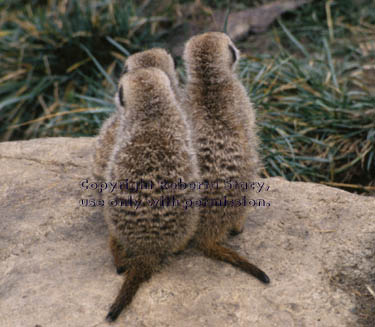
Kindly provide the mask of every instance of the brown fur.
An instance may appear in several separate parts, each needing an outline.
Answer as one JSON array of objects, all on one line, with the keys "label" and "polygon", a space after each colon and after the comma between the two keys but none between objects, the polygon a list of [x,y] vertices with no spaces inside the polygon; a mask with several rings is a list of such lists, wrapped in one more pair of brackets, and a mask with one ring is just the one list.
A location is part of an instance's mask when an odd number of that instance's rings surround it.
[{"label": "brown fur", "polygon": [[[92,175],[98,181],[104,181],[104,174],[107,167],[109,158],[113,150],[119,123],[119,116],[121,116],[121,110],[126,110],[119,102],[117,92],[116,99],[116,105],[117,109],[104,123],[101,128],[95,144]],[[155,48],[131,55],[125,62],[124,71],[131,71],[140,68],[155,67],[165,71],[170,79],[172,88],[178,99],[180,95],[180,91],[178,87],[178,79],[174,67],[174,63],[172,58],[166,50],[159,48]]]},{"label": "brown fur", "polygon": [[[225,197],[229,200],[241,198],[245,194],[248,198],[252,193],[248,191],[233,190],[224,188],[224,182],[229,180],[243,182],[256,181],[260,163],[257,150],[258,144],[255,125],[255,114],[245,89],[234,73],[235,66],[240,54],[226,34],[215,32],[210,32],[190,38],[185,47],[184,56],[188,78],[184,106],[191,121],[193,146],[197,153],[198,163],[202,180],[212,182],[219,182],[220,189],[200,190],[200,197],[207,199],[216,199]],[[269,280],[266,274],[233,251],[218,244],[225,241],[230,230],[238,233],[242,231],[245,220],[249,213],[250,206],[214,207],[202,208],[200,212],[200,220],[195,238],[196,244],[207,256],[230,263],[253,275],[267,284]]]},{"label": "brown fur", "polygon": [[[198,171],[195,155],[191,145],[189,131],[184,117],[176,99],[169,79],[165,73],[156,68],[142,68],[128,72],[119,81],[119,90],[126,102],[126,110],[121,110],[120,124],[115,147],[111,156],[105,178],[109,181],[120,181],[126,179],[135,182],[141,180],[153,183],[153,189],[146,188],[136,191],[115,189],[113,193],[105,193],[105,218],[109,228],[111,249],[118,272],[126,271],[127,275],[120,291],[107,316],[108,321],[115,320],[123,308],[130,303],[140,284],[149,279],[163,258],[170,254],[183,250],[193,236],[199,219],[197,210],[193,208],[185,209],[183,205],[173,206],[152,207],[146,204],[147,200],[173,196],[183,204],[185,199],[197,199],[197,193],[189,188],[185,189],[160,189],[160,182],[165,180],[174,182],[180,179],[187,183],[197,181]],[[142,200],[143,204],[137,209],[133,207],[109,206],[110,199],[125,200],[130,196]]]}]

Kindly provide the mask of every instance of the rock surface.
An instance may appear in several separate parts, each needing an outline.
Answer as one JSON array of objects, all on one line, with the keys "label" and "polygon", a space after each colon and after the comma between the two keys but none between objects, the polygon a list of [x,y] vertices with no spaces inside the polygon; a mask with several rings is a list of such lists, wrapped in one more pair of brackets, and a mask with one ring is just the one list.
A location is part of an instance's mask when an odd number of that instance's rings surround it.
[{"label": "rock surface", "polygon": [[[366,289],[375,289],[375,258],[374,254],[375,216],[375,198],[355,195],[341,190],[311,183],[289,182],[281,178],[260,180],[271,188],[256,195],[272,204],[268,207],[257,207],[249,218],[243,233],[230,239],[230,244],[269,274],[272,283],[266,286],[252,277],[226,264],[207,259],[192,249],[170,258],[168,263],[146,283],[142,284],[132,303],[113,325],[133,327],[138,326],[199,326],[306,327],[373,326],[373,317],[365,317],[364,305],[369,304],[373,310],[375,302]],[[102,216],[102,208],[85,208],[78,205],[81,198],[95,197],[98,193],[80,189],[80,182],[90,176],[90,152],[93,147],[93,138],[50,138],[27,141],[0,143],[0,309],[1,325],[11,327],[108,326],[104,318],[122,283],[123,277],[116,274],[107,244],[107,229]]]}]

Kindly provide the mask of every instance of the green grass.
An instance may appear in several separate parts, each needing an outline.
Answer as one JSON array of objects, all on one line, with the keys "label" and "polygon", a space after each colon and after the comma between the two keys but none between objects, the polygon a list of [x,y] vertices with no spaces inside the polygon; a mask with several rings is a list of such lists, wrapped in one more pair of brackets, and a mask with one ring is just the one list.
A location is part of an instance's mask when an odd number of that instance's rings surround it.
[{"label": "green grass", "polygon": [[[369,76],[375,76],[375,8],[372,1],[362,1],[362,6],[356,6],[348,1],[332,2],[330,7],[324,2],[310,4],[291,14],[278,21],[279,27],[275,26],[269,34],[278,49],[275,55],[251,57],[242,61],[240,69],[242,78],[249,87],[252,99],[258,107],[266,175],[275,176],[281,175],[290,180],[317,181],[368,185],[375,182],[375,79]],[[351,185],[350,189],[362,191],[366,189],[359,185]]]},{"label": "green grass", "polygon": [[[352,187],[357,190],[375,181],[375,76],[375,20],[375,7],[372,0],[315,1],[285,15],[272,25],[266,33],[237,43],[244,55],[240,63],[239,73],[257,109],[266,177],[280,175],[292,180],[357,184]],[[175,22],[178,6],[189,1],[172,1],[159,8],[150,7],[147,2],[131,1],[122,2],[113,0],[79,1],[35,0],[30,2],[14,1],[8,6],[0,3],[0,122],[0,139],[4,141],[49,136],[94,136],[102,122],[114,108],[112,100],[118,75],[126,58],[129,54],[163,44]],[[203,1],[204,5],[225,9],[227,1]],[[177,60],[179,73],[183,76],[182,60]],[[239,8],[245,7],[246,1],[240,1]],[[258,4],[265,1],[253,1]]]},{"label": "green grass", "polygon": [[7,140],[60,135],[93,135],[104,117],[102,113],[108,111],[112,106],[111,95],[115,89],[113,77],[117,71],[122,70],[122,63],[129,54],[157,45],[161,32],[151,30],[156,22],[169,19],[165,17],[143,17],[132,1],[120,2],[104,1],[83,1],[71,0],[66,7],[59,1],[49,1],[47,6],[41,1],[34,1],[33,5],[15,6],[2,8],[0,50],[5,59],[0,62],[1,75],[0,80],[0,117],[4,122],[0,130],[1,139]]},{"label": "green grass", "polygon": [[[243,60],[240,67],[242,79],[249,82],[252,99],[258,108],[258,119],[261,129],[263,152],[268,174],[272,176],[282,175],[290,180],[352,182],[363,174],[373,175],[375,164],[375,98],[366,92],[350,89],[349,81],[334,78],[335,74],[340,77],[346,70],[354,68],[351,62],[341,63],[339,67],[333,67],[328,54],[320,58],[299,60],[287,53],[271,59],[264,59],[260,62]],[[323,45],[324,51],[329,52]]]}]

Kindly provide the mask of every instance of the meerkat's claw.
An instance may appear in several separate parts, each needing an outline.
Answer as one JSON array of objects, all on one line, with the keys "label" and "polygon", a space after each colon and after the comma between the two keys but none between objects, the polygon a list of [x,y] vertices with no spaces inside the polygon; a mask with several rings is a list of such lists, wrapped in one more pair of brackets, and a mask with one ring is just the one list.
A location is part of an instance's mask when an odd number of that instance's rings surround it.
[{"label": "meerkat's claw", "polygon": [[244,229],[242,228],[241,230],[235,229],[231,229],[229,233],[231,237],[232,236],[236,236],[242,233]]},{"label": "meerkat's claw", "polygon": [[124,273],[126,271],[126,267],[122,266],[120,267],[116,267],[116,271],[118,275],[119,273],[119,275]]}]

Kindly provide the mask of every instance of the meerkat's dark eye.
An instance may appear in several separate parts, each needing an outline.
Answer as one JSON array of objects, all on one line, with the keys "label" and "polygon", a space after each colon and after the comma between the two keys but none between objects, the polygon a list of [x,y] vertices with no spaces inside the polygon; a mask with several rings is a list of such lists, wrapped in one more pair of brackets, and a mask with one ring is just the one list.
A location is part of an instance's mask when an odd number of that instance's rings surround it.
[{"label": "meerkat's dark eye", "polygon": [[235,49],[234,49],[232,45],[229,44],[228,46],[232,56],[233,62],[234,63],[236,62],[238,58],[237,59],[237,54]]},{"label": "meerkat's dark eye", "polygon": [[123,86],[120,86],[118,94],[120,95],[118,95],[119,97],[119,101],[121,105],[121,106],[125,107],[125,102],[123,94]]}]

